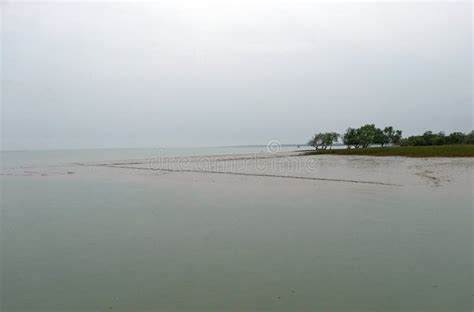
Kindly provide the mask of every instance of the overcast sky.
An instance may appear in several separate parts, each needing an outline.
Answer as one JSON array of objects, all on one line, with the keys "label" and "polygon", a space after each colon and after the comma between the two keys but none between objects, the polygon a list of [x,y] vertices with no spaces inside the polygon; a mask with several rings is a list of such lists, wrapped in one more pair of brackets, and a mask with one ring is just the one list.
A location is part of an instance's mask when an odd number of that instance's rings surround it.
[{"label": "overcast sky", "polygon": [[117,2],[35,3],[2,2],[2,45],[0,50],[2,63],[2,149],[90,148],[101,147],[154,147],[264,144],[272,138],[285,143],[305,143],[315,131],[339,131],[373,122],[378,126],[392,125],[408,134],[420,133],[428,129],[435,131],[469,131],[473,128],[472,75],[472,8],[470,2],[341,2],[337,3],[293,0],[281,1],[206,1],[192,0],[134,4]]}]

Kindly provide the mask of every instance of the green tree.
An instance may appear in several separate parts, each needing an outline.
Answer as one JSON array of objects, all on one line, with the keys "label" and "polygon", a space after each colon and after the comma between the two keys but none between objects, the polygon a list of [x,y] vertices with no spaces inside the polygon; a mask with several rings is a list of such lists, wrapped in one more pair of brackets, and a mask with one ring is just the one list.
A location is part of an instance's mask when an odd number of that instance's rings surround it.
[{"label": "green tree", "polygon": [[387,127],[386,126],[382,132],[382,138],[377,141],[376,143],[381,144],[382,147],[387,144],[391,143],[393,144],[397,144],[399,143],[402,136],[402,131],[400,130],[396,130],[391,126]]},{"label": "green tree", "polygon": [[466,135],[464,133],[460,132],[452,132],[446,139],[448,144],[462,144],[464,141]]},{"label": "green tree", "polygon": [[474,130],[472,131],[466,135],[465,136],[463,140],[463,143],[466,144],[474,144]]},{"label": "green tree", "polygon": [[385,144],[386,144],[390,143],[390,139],[385,132],[378,128],[377,129],[376,127],[375,132],[374,144],[380,144],[382,148]]},{"label": "green tree", "polygon": [[377,139],[380,134],[374,124],[368,124],[363,126],[356,130],[359,138],[360,144],[363,148],[367,148],[371,144],[375,144],[375,143]]},{"label": "green tree", "polygon": [[317,150],[320,148],[322,148],[323,138],[323,133],[316,133],[318,134],[314,134],[312,138],[311,138],[307,144],[310,146],[312,146]]},{"label": "green tree", "polygon": [[392,136],[390,140],[391,140],[391,143],[395,144],[399,144],[399,143],[402,138],[402,130],[396,130],[394,135]]},{"label": "green tree", "polygon": [[327,132],[329,133],[325,133],[324,136],[323,141],[325,145],[325,148],[330,147],[332,147],[333,143],[337,142],[340,136],[341,135],[335,132]]},{"label": "green tree", "polygon": [[313,136],[308,143],[308,145],[312,146],[317,150],[319,149],[324,150],[331,146],[335,141],[336,143],[340,135],[338,133],[334,132],[328,132],[326,133],[318,133]]},{"label": "green tree", "polygon": [[446,137],[444,132],[439,132],[439,133],[434,135],[433,140],[433,144],[431,145],[443,145],[447,143]]},{"label": "green tree", "polygon": [[434,145],[442,145],[446,143],[446,138],[444,132],[440,132],[437,134],[436,134],[431,131],[427,131],[422,135],[424,143],[423,141],[422,143],[420,139],[419,145],[429,145],[427,146]]},{"label": "green tree", "polygon": [[354,148],[358,148],[360,144],[360,140],[359,138],[357,129],[352,128],[348,128],[344,134],[343,133],[342,139],[343,143],[349,148],[352,146],[354,146]]},{"label": "green tree", "polygon": [[[431,131],[426,131],[423,135],[411,136],[406,139],[401,140],[401,146],[430,146],[434,145],[457,144],[465,144],[470,139],[467,139],[470,134],[465,135],[465,134],[458,132],[452,133],[447,137],[444,132],[440,132],[436,134]],[[474,134],[470,133],[474,136]]]}]

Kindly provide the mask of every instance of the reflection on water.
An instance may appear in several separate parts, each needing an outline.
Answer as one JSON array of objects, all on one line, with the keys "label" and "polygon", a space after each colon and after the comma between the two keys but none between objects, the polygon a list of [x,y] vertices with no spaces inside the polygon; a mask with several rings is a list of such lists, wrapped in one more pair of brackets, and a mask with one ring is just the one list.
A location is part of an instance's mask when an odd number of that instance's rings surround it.
[{"label": "reflection on water", "polygon": [[468,311],[472,310],[472,195],[468,188],[457,191],[441,187],[416,188],[324,183],[245,177],[198,177],[186,179],[177,176],[126,178],[76,174],[72,176],[2,176],[1,261],[2,311],[108,311],[231,310],[238,311],[261,310],[286,311]]}]

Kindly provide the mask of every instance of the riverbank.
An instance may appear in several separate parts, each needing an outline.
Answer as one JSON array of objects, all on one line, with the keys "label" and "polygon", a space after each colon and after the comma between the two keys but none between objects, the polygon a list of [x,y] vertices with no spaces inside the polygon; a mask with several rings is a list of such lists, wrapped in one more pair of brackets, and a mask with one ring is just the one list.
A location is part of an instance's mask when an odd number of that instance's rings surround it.
[{"label": "riverbank", "polygon": [[341,149],[310,151],[305,152],[304,155],[317,155],[321,154],[342,155],[385,156],[419,157],[474,157],[474,145],[465,144],[467,145],[453,145],[431,146],[414,146],[380,147]]}]

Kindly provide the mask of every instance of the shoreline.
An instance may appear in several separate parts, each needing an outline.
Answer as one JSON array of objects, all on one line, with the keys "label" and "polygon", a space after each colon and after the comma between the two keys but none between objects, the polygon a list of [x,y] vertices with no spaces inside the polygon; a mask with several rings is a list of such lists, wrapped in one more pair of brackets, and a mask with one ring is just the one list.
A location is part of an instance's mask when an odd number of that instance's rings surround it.
[{"label": "shoreline", "polygon": [[273,180],[286,180],[287,188],[294,188],[301,184],[330,185],[334,183],[357,184],[369,187],[434,187],[464,187],[472,183],[471,175],[474,171],[474,157],[401,157],[397,155],[387,155],[380,157],[373,155],[340,155],[332,153],[309,153],[302,151],[290,152],[225,154],[201,156],[176,156],[92,161],[88,159],[78,162],[57,162],[52,166],[41,165],[29,166],[2,167],[1,177],[28,177],[53,178],[62,176],[71,179],[83,177],[104,177],[122,179],[132,179],[137,176],[144,177],[150,184],[171,182],[176,179],[184,183],[205,182],[215,179],[225,184],[234,179],[243,184],[247,183],[254,184],[269,183]]},{"label": "shoreline", "polygon": [[474,170],[474,158],[437,157],[427,158],[405,157],[377,157],[361,155],[345,155],[341,157],[333,157],[338,155],[306,155],[300,152],[279,153],[226,155],[218,155],[164,158],[155,160],[151,159],[103,163],[89,163],[75,164],[75,166],[88,168],[118,170],[118,174],[149,174],[153,176],[160,176],[164,173],[175,174],[184,174],[195,180],[205,180],[204,176],[237,176],[243,178],[264,179],[291,179],[309,183],[313,182],[327,184],[331,182],[337,182],[351,184],[377,185],[390,187],[413,186],[452,186],[467,183],[470,179],[470,175]]},{"label": "shoreline", "polygon": [[354,156],[358,155],[361,156],[384,157],[390,156],[395,157],[424,158],[465,158],[474,157],[474,145],[470,144],[462,144],[457,145],[422,146],[397,146],[377,147],[342,149],[310,150],[302,151],[304,155],[323,155]]}]

